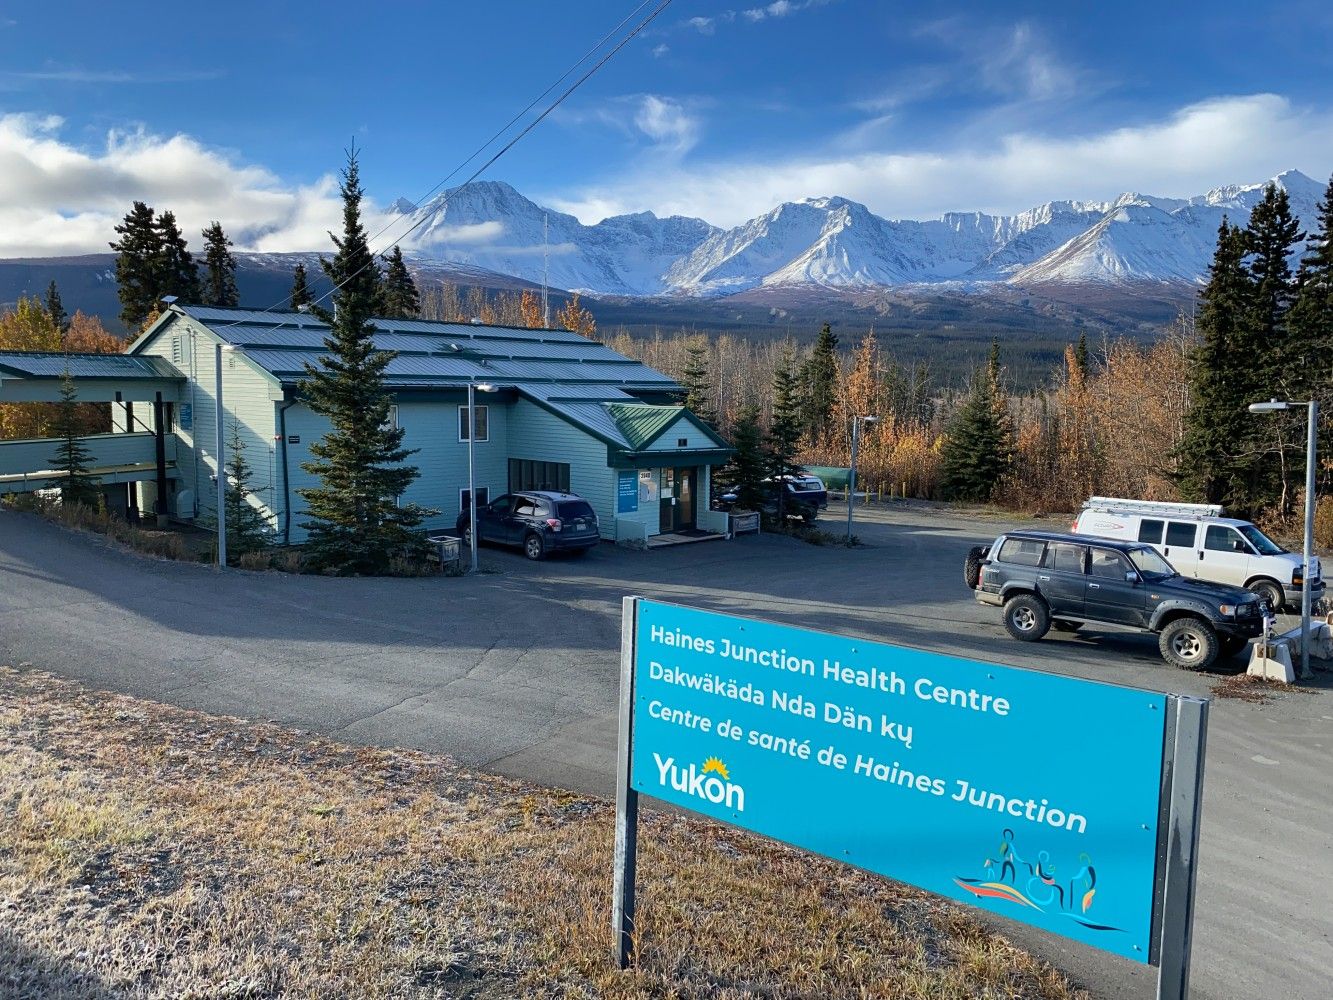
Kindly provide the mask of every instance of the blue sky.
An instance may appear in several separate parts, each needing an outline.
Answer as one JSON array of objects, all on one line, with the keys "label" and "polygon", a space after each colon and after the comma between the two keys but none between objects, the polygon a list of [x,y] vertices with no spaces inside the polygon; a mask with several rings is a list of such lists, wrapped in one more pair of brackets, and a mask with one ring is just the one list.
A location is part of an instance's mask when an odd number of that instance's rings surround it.
[{"label": "blue sky", "polygon": [[[652,26],[485,175],[590,222],[621,210],[695,214],[721,225],[734,225],[787,199],[842,193],[889,217],[930,217],[948,209],[1014,212],[1053,198],[1106,199],[1128,189],[1181,197],[1224,183],[1254,182],[1293,166],[1323,181],[1333,169],[1333,5],[1327,3],[1095,4],[924,5],[854,0],[781,0],[751,7],[675,0]],[[0,4],[0,256],[99,250],[132,197],[175,210],[191,225],[217,217],[248,246],[274,250],[323,247],[333,202],[330,178],[352,136],[364,147],[363,180],[376,202],[419,197],[637,6],[637,0],[569,2],[325,4],[6,3]]]}]

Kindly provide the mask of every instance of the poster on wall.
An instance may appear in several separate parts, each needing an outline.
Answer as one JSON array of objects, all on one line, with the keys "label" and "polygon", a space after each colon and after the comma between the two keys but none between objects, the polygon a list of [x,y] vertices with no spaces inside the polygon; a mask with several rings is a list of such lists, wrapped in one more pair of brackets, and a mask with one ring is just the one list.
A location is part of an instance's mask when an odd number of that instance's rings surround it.
[{"label": "poster on wall", "polygon": [[638,490],[638,499],[640,504],[645,505],[655,504],[659,499],[658,474],[656,469],[645,469],[639,471]]},{"label": "poster on wall", "polygon": [[639,504],[639,489],[635,471],[620,471],[618,475],[617,502],[617,514],[624,514],[637,512]]}]

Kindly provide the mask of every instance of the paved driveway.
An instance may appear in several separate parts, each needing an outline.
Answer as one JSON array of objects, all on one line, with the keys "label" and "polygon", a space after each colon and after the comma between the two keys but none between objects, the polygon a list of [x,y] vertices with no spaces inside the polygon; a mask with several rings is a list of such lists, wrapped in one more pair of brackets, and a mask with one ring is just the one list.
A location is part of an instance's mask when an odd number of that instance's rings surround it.
[{"label": "paved driveway", "polygon": [[[609,796],[613,789],[620,598],[632,593],[1080,676],[1195,694],[1209,694],[1216,678],[1175,671],[1160,661],[1153,637],[1106,631],[1021,646],[1006,637],[993,610],[977,606],[961,581],[961,557],[968,546],[995,536],[1004,524],[925,509],[864,512],[856,530],[869,546],[855,551],[816,547],[767,535],[635,554],[604,546],[586,556],[533,564],[506,550],[483,550],[484,575],[465,579],[345,580],[237,572],[130,557],[25,515],[0,512],[0,662],[25,662],[101,686],[201,710],[281,721],[347,740],[445,751],[474,766]],[[1286,694],[1266,705],[1216,701],[1210,731],[1192,995],[1200,1000],[1326,1000],[1333,971],[1333,891],[1325,874],[1333,849],[1333,700],[1325,674],[1317,691]],[[1013,937],[1064,967],[1102,997],[1151,997],[1151,971],[997,919]]]}]

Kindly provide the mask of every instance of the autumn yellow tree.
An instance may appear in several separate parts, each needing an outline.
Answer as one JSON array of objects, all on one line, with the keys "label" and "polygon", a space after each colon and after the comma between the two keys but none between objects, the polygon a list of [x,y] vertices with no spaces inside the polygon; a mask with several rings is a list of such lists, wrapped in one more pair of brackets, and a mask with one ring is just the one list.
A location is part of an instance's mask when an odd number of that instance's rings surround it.
[{"label": "autumn yellow tree", "polygon": [[523,290],[519,305],[522,321],[522,325],[528,328],[540,328],[545,325],[540,303],[535,293],[530,290]]},{"label": "autumn yellow tree", "polygon": [[595,339],[596,333],[596,323],[592,313],[581,305],[579,293],[575,292],[561,310],[557,314],[556,320],[564,329],[574,332],[591,339]]}]

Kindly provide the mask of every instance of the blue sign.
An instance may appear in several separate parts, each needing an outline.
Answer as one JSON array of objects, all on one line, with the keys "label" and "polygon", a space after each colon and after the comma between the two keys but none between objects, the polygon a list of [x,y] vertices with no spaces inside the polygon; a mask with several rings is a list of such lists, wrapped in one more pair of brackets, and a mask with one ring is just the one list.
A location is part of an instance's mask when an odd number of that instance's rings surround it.
[{"label": "blue sign", "polygon": [[187,431],[192,430],[192,404],[187,402],[179,403],[178,418],[178,423],[181,430]]},{"label": "blue sign", "polygon": [[1167,699],[1164,695],[664,604],[640,600],[635,644],[631,785],[637,791],[818,853],[1145,963],[1150,958]]},{"label": "blue sign", "polygon": [[638,473],[634,471],[620,471],[618,475],[617,488],[617,513],[622,514],[636,512],[639,506],[638,485]]}]

